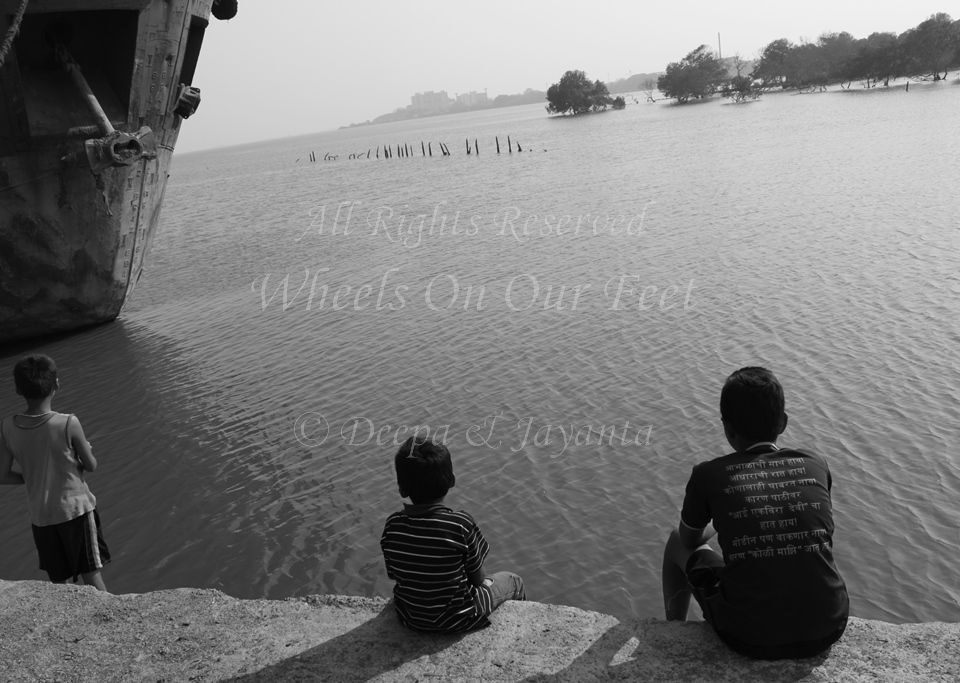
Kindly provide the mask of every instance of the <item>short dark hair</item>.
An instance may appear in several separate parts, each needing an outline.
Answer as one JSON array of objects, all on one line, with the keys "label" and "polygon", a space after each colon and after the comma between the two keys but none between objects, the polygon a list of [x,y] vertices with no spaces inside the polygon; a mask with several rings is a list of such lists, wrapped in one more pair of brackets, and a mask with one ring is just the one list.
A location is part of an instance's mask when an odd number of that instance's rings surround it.
[{"label": "short dark hair", "polygon": [[775,441],[780,432],[784,414],[785,403],[782,386],[772,372],[762,367],[744,367],[732,373],[726,380],[721,393],[720,406],[722,421],[743,437],[760,441]]},{"label": "short dark hair", "polygon": [[57,370],[55,362],[49,356],[38,354],[27,356],[18,361],[13,370],[14,380],[17,392],[25,398],[33,400],[46,398],[56,389],[57,381]]},{"label": "short dark hair", "polygon": [[427,502],[441,498],[455,485],[455,480],[450,453],[444,444],[435,442],[423,435],[416,435],[407,439],[400,447],[395,456],[395,464],[398,484],[402,496],[409,497],[414,504]]}]

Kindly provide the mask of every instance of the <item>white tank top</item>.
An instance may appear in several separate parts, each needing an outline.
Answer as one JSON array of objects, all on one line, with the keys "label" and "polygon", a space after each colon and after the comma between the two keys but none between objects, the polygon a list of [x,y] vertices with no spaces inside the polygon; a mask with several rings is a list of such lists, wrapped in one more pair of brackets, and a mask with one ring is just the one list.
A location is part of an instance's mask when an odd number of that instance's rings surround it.
[{"label": "white tank top", "polygon": [[84,480],[79,461],[69,441],[68,428],[72,415],[53,412],[43,418],[35,418],[16,416],[4,419],[0,426],[0,436],[20,467],[26,484],[31,522],[36,526],[47,526],[72,520],[94,509],[97,501]]}]

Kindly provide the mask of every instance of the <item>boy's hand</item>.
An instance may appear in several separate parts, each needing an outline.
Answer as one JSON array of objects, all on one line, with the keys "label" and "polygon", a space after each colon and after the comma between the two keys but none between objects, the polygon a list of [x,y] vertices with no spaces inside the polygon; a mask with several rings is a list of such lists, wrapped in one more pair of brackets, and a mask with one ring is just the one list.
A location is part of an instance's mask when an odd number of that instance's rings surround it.
[{"label": "boy's hand", "polygon": [[482,568],[476,571],[469,574],[468,579],[471,585],[479,587],[484,584],[485,580],[484,572],[483,572]]}]

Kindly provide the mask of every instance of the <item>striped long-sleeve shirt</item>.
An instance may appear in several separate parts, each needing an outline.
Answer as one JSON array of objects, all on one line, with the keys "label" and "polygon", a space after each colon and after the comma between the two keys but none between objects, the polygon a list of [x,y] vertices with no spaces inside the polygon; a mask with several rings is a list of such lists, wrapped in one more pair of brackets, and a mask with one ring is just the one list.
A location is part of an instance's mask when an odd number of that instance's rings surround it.
[{"label": "striped long-sleeve shirt", "polygon": [[489,548],[476,523],[467,512],[456,512],[441,504],[419,505],[406,505],[405,509],[389,516],[384,527],[381,543],[388,577],[395,580],[394,599],[399,618],[407,627],[428,631],[464,631],[484,624],[492,609],[492,596],[487,586],[472,586],[468,576],[481,569]]}]

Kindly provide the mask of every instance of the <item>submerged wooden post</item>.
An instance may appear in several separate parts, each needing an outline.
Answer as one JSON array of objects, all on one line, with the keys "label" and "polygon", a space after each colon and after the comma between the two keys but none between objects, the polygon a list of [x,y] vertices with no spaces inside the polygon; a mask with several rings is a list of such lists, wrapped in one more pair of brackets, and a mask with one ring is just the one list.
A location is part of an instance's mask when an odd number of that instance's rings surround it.
[{"label": "submerged wooden post", "polygon": [[422,156],[426,157],[426,152],[423,141],[421,141],[421,144]]},{"label": "submerged wooden post", "polygon": [[522,149],[519,142],[518,142],[517,146],[517,150],[518,152],[522,152]]},{"label": "submerged wooden post", "polygon": [[428,143],[428,148],[429,156],[432,157],[432,142]]},{"label": "submerged wooden post", "polygon": [[468,156],[471,154],[471,150],[469,142],[469,140],[465,138],[466,152]]},{"label": "submerged wooden post", "polygon": [[499,154],[500,154],[500,147],[499,143],[498,136],[495,136],[496,146],[496,153]]},{"label": "submerged wooden post", "polygon": [[510,136],[508,134],[508,152],[511,153],[512,153],[512,144]]},{"label": "submerged wooden post", "polygon": [[477,139],[475,137],[474,146],[474,150],[476,155],[478,156],[479,154]]},{"label": "submerged wooden post", "polygon": [[370,156],[370,150],[368,147],[368,151],[366,157],[368,160]]}]

